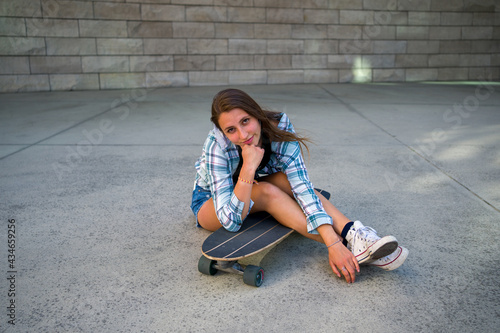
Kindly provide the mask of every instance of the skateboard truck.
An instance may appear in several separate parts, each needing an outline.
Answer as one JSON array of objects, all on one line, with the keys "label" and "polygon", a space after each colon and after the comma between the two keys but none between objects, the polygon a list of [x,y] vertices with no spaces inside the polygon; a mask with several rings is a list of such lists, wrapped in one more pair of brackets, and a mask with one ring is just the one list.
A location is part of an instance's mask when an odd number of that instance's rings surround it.
[{"label": "skateboard truck", "polygon": [[241,264],[236,261],[231,261],[211,260],[204,256],[201,256],[198,265],[198,270],[202,273],[208,275],[215,275],[219,271],[241,275],[243,276],[243,280],[245,284],[257,287],[259,287],[262,285],[264,277],[264,270],[262,267],[251,265],[246,266]]}]

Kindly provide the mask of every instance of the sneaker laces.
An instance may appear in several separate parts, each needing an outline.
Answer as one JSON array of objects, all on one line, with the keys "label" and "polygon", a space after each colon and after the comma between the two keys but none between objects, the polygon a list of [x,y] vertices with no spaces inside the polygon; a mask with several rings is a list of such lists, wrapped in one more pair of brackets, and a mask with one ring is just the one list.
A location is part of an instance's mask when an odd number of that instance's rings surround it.
[{"label": "sneaker laces", "polygon": [[352,248],[356,248],[355,245],[358,241],[358,239],[361,241],[365,240],[371,244],[375,242],[380,239],[377,234],[375,230],[373,228],[366,226],[362,226],[364,227],[358,228],[356,229],[352,240]]}]

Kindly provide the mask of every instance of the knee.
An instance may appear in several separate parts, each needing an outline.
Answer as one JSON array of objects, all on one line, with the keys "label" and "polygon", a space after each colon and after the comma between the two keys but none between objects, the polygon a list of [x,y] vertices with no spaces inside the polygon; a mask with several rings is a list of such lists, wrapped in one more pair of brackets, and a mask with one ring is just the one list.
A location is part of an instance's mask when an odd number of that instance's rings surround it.
[{"label": "knee", "polygon": [[255,185],[256,190],[254,194],[252,199],[254,202],[258,202],[261,206],[273,205],[285,195],[288,195],[279,188],[279,187],[271,183],[267,182],[260,182],[259,185]]}]

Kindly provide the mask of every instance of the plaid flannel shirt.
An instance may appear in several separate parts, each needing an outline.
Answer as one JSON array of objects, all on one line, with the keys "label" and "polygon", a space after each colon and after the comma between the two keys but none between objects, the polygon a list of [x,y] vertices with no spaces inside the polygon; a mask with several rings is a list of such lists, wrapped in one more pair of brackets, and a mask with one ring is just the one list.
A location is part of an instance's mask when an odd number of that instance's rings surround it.
[{"label": "plaid flannel shirt", "polygon": [[[232,176],[238,165],[240,158],[236,146],[218,129],[214,125],[214,129],[210,131],[204,144],[202,156],[198,160],[195,165],[197,172],[195,183],[204,189],[211,192],[217,216],[223,227],[230,231],[239,231],[244,219],[242,216],[244,205],[234,194],[234,187]],[[263,176],[282,171],[287,177],[296,200],[307,218],[307,229],[309,233],[317,234],[317,228],[324,224],[332,224],[331,218],[325,211],[310,182],[298,142],[271,142],[271,148],[272,152],[270,160],[266,166],[258,172],[257,176]],[[282,113],[278,128],[294,133],[294,128],[286,114]],[[253,201],[250,202],[249,212],[253,205]]]}]

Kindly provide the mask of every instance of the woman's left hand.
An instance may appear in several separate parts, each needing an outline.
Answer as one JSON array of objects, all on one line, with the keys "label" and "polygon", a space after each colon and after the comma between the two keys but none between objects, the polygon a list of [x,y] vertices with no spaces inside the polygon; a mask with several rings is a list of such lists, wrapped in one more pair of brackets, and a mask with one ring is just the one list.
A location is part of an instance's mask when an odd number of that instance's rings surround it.
[{"label": "woman's left hand", "polygon": [[348,283],[354,283],[355,279],[355,273],[360,271],[359,265],[354,255],[340,242],[327,249],[329,250],[329,262],[332,269],[335,274],[340,278],[342,273]]}]

